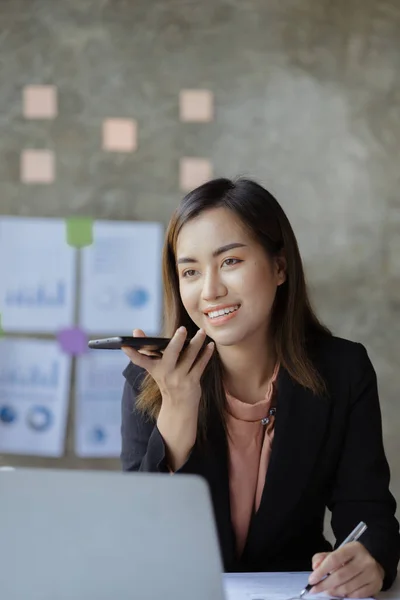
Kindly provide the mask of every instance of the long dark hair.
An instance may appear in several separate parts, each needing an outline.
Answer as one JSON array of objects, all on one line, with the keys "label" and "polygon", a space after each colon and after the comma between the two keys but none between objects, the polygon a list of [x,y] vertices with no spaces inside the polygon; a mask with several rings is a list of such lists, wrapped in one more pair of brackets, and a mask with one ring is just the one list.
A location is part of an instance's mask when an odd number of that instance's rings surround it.
[{"label": "long dark hair", "polygon": [[[272,194],[255,182],[248,179],[231,180],[220,178],[208,182],[188,193],[174,212],[168,227],[163,252],[164,318],[164,335],[171,338],[179,326],[185,326],[189,337],[194,336],[198,328],[186,312],[180,297],[176,255],[177,238],[182,227],[189,221],[208,209],[222,207],[231,211],[238,217],[271,258],[276,256],[283,251],[287,261],[286,281],[277,288],[271,319],[271,332],[278,361],[294,380],[318,395],[326,390],[324,381],[313,364],[307,350],[308,337],[316,334],[331,335],[329,330],[321,324],[311,307],[307,291],[302,262],[294,232],[282,208]],[[226,399],[222,379],[222,365],[216,349],[202,377],[202,394],[199,416],[199,434],[202,439],[206,438],[211,412],[218,415],[225,424]],[[137,402],[137,407],[153,417],[157,417],[161,404],[161,394],[154,380],[146,373]]]}]

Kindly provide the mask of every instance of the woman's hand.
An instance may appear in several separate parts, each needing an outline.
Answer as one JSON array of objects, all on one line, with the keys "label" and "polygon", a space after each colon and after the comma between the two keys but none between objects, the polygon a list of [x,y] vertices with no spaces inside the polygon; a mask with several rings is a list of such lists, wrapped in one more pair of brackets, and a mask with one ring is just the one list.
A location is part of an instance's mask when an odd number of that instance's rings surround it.
[{"label": "woman's hand", "polygon": [[322,592],[332,596],[355,598],[364,598],[376,595],[382,588],[384,576],[384,570],[361,543],[356,541],[347,544],[330,553],[317,553],[312,560],[313,573],[309,576],[309,583],[315,586],[310,591],[311,595]]},{"label": "woman's hand", "polygon": [[[159,387],[162,397],[163,405],[186,410],[194,407],[198,408],[201,396],[201,390],[200,379],[213,353],[214,343],[210,343],[201,351],[206,336],[203,330],[199,330],[186,348],[182,351],[187,334],[186,329],[182,326],[177,331],[160,357],[156,357],[154,353],[145,349],[138,351],[129,347],[123,347],[123,351],[133,363],[145,369],[152,377]],[[144,331],[135,329],[133,333],[134,337],[145,337]]]},{"label": "woman's hand", "polygon": [[[210,343],[202,350],[206,336],[203,330],[198,331],[187,347],[183,351],[183,346],[187,334],[183,327],[177,331],[160,358],[152,358],[146,350],[137,351],[124,346],[123,350],[133,363],[147,370],[159,387],[163,399],[157,421],[157,426],[166,446],[166,456],[169,470],[173,472],[178,470],[185,464],[196,441],[199,403],[201,398],[201,387],[200,380],[205,368],[213,353],[214,343]],[[141,330],[134,330],[133,335],[138,336],[145,335]]]}]

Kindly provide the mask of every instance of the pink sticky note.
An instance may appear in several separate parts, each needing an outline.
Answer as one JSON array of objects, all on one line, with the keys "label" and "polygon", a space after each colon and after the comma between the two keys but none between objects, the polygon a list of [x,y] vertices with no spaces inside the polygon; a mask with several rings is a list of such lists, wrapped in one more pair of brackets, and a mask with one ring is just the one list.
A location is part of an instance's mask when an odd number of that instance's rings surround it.
[{"label": "pink sticky note", "polygon": [[108,119],[103,122],[103,149],[108,151],[119,152],[134,152],[137,148],[137,123],[135,120],[123,119]]},{"label": "pink sticky note", "polygon": [[23,96],[23,110],[25,118],[30,119],[54,119],[57,115],[57,87],[50,85],[32,85],[24,87]]},{"label": "pink sticky note", "polygon": [[179,98],[180,112],[180,119],[184,122],[209,122],[213,120],[214,112],[214,100],[213,93],[208,90],[195,89],[181,90]]},{"label": "pink sticky note", "polygon": [[33,183],[37,183],[48,184],[53,182],[55,178],[55,161],[54,152],[47,150],[24,150],[21,155],[20,170],[21,181],[28,184]]},{"label": "pink sticky note", "polygon": [[75,356],[86,353],[88,350],[87,341],[87,337],[84,331],[77,327],[73,328],[67,328],[59,331],[57,335],[57,339],[63,352],[67,354]]},{"label": "pink sticky note", "polygon": [[189,191],[211,179],[213,175],[213,171],[211,163],[208,159],[200,158],[194,158],[186,157],[181,159],[180,164],[180,188],[184,191]]}]

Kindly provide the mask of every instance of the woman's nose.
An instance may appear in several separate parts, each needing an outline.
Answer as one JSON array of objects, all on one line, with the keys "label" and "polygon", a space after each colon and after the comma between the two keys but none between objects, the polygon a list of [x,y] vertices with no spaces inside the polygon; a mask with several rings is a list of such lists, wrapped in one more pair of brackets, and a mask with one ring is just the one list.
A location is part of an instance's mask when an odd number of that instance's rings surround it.
[{"label": "woman's nose", "polygon": [[227,289],[218,274],[208,274],[204,280],[202,292],[202,296],[205,301],[212,301],[217,298],[225,296],[227,292]]}]

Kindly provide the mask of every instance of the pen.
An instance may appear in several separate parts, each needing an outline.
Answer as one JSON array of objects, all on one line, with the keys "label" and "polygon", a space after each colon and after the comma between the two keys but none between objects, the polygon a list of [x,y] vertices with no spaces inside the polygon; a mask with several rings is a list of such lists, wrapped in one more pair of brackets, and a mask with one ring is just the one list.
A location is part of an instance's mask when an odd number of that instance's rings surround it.
[{"label": "pen", "polygon": [[[367,525],[361,521],[355,528],[339,546],[338,548],[342,547],[348,543],[358,540],[360,536],[364,533],[367,528]],[[299,598],[301,598],[313,588],[316,584],[309,584],[299,593]],[[329,574],[321,580],[322,582]]]}]

